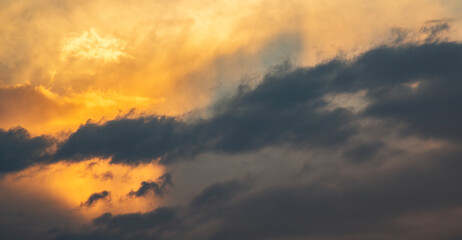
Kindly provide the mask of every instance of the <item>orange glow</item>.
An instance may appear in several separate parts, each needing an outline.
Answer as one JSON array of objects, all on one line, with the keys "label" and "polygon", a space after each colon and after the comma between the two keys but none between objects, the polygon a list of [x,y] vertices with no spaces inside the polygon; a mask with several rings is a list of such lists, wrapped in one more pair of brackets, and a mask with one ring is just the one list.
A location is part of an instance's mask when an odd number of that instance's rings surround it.
[{"label": "orange glow", "polygon": [[[311,66],[338,56],[350,58],[377,45],[391,43],[391,30],[398,27],[410,32],[409,41],[422,41],[425,37],[419,29],[430,20],[451,19],[453,25],[460,25],[460,8],[455,8],[446,0],[410,0],[388,1],[354,0],[207,0],[184,1],[144,0],[130,1],[116,0],[80,1],[32,0],[0,1],[0,60],[0,128],[24,127],[33,135],[47,134],[63,139],[89,120],[100,123],[122,116],[134,117],[152,114],[178,116],[197,109],[204,109],[219,98],[231,94],[242,80],[259,81],[268,69],[289,59],[294,59],[296,65]],[[115,214],[152,210],[161,203],[159,198],[129,198],[126,193],[139,188],[141,181],[154,180],[166,170],[154,163],[135,166],[109,164],[109,159],[92,159],[79,163],[58,163],[28,169],[0,178],[0,185],[8,187],[10,191],[51,198],[79,217],[90,219],[108,211]],[[357,112],[368,105],[363,92],[325,96],[329,103],[328,108],[347,107]],[[90,195],[105,190],[111,192],[111,202],[100,201],[90,208],[79,207]],[[456,40],[462,39],[461,26],[449,34]],[[409,86],[416,92],[420,87],[417,82]]]},{"label": "orange glow", "polygon": [[[172,2],[140,0],[135,4],[124,1],[80,1],[63,3],[64,7],[50,0],[40,1],[9,1],[1,6],[0,21],[10,23],[0,26],[0,88],[19,86],[30,86],[43,101],[30,100],[23,108],[16,107],[14,102],[26,101],[32,97],[17,93],[6,106],[0,106],[0,127],[7,128],[20,125],[30,130],[33,134],[52,134],[75,129],[90,118],[96,121],[111,119],[134,108],[141,114],[179,115],[195,109],[205,107],[223,94],[230,90],[246,75],[259,76],[272,66],[292,57],[301,65],[312,65],[339,55],[350,57],[377,44],[387,43],[391,30],[398,26],[403,28],[418,29],[430,19],[439,19],[454,16],[454,10],[438,1],[429,0],[375,1],[312,0],[268,1],[257,0],[237,1],[176,1]],[[462,33],[452,33],[456,37],[461,37]]]},{"label": "orange glow", "polygon": [[[66,206],[71,211],[80,217],[91,219],[100,215],[106,212],[117,214],[135,212],[145,212],[156,208],[159,204],[159,199],[153,196],[148,196],[135,198],[127,196],[130,191],[138,189],[142,181],[151,180],[155,180],[164,173],[163,167],[153,164],[143,164],[136,166],[129,166],[117,164],[109,164],[109,160],[94,159],[76,163],[58,163],[45,166],[38,166],[27,169],[18,173],[6,175],[2,183],[12,189],[21,189],[28,192],[33,195],[47,196]],[[110,191],[110,201],[99,200],[91,207],[79,206],[89,198],[91,194],[103,191]]]}]

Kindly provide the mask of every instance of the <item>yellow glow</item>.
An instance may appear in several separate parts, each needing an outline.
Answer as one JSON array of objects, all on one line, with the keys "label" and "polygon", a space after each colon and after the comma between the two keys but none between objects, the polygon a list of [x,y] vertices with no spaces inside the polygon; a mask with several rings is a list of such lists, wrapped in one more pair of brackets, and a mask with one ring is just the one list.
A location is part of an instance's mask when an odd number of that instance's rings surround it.
[{"label": "yellow glow", "polygon": [[[288,59],[295,59],[295,63],[302,66],[311,66],[337,56],[349,58],[380,44],[391,43],[391,29],[409,31],[409,41],[421,41],[428,36],[419,30],[430,20],[449,19],[455,27],[449,32],[451,39],[462,40],[460,15],[462,4],[458,1],[436,0],[238,0],[198,0],[190,1],[146,0],[128,1],[124,0],[72,1],[40,0],[0,1],[0,104],[0,128],[25,127],[32,135],[49,134],[62,139],[90,119],[99,123],[126,115],[133,117],[150,114],[169,115],[180,115],[198,108],[203,108],[234,89],[242,77],[249,75],[260,79],[267,69]],[[154,164],[147,164],[134,167],[112,164],[106,159],[93,159],[78,163],[59,163],[27,169],[0,179],[0,186],[9,188],[12,192],[25,192],[34,199],[34,195],[53,199],[80,217],[90,219],[105,212],[122,213],[152,210],[160,203],[158,198],[127,198],[127,193],[138,188],[142,181],[156,178],[164,172],[163,168]],[[367,106],[363,92],[352,94],[341,94],[325,97],[329,102],[328,108],[347,107],[357,112]],[[111,202],[100,202],[89,208],[78,207],[94,192],[111,191]],[[419,81],[408,86],[415,91],[419,90]],[[428,147],[439,147],[438,143],[430,143]]]},{"label": "yellow glow", "polygon": [[[34,134],[53,133],[75,129],[90,118],[95,120],[110,119],[133,108],[142,113],[176,115],[206,106],[220,95],[215,90],[222,85],[233,86],[245,75],[260,74],[273,64],[280,62],[294,53],[298,65],[312,65],[338,55],[353,56],[375,45],[386,42],[392,28],[418,29],[429,20],[455,16],[454,7],[441,1],[426,0],[378,1],[352,0],[291,0],[203,1],[162,1],[140,0],[135,4],[125,1],[71,1],[60,5],[51,0],[39,1],[9,1],[1,6],[0,21],[7,23],[0,26],[0,63],[2,67],[0,75],[1,87],[11,87],[17,84],[28,85],[39,90],[47,99],[42,102],[30,102],[23,112],[10,106],[1,110],[6,119],[0,119],[0,127],[6,128],[19,124],[30,129]],[[452,36],[459,37],[462,33],[454,32]],[[289,39],[286,43],[277,39]],[[39,112],[33,116],[27,112]],[[455,19],[452,24],[460,24]]]},{"label": "yellow glow", "polygon": [[[91,219],[100,215],[106,212],[111,212],[115,214],[134,212],[145,212],[156,208],[159,203],[158,199],[152,196],[135,198],[126,196],[130,191],[138,189],[142,181],[151,180],[155,180],[164,173],[164,168],[155,164],[143,164],[136,166],[130,166],[115,164],[109,164],[109,160],[94,159],[76,163],[59,163],[38,167],[33,167],[17,173],[8,175],[2,180],[2,184],[7,186],[12,189],[17,189],[21,191],[27,191],[32,195],[49,196],[64,205],[78,216],[81,216],[87,219]],[[81,203],[86,201],[91,194],[105,190],[111,192],[111,201],[97,201],[92,207],[80,207]]]},{"label": "yellow glow", "polygon": [[62,59],[66,60],[69,58],[98,59],[105,61],[111,61],[118,62],[120,57],[126,57],[130,56],[123,52],[126,47],[127,43],[119,39],[113,38],[108,37],[104,38],[98,35],[98,34],[94,28],[93,28],[88,31],[83,32],[80,36],[74,36],[69,38],[65,40],[65,43],[61,50],[61,54]]}]

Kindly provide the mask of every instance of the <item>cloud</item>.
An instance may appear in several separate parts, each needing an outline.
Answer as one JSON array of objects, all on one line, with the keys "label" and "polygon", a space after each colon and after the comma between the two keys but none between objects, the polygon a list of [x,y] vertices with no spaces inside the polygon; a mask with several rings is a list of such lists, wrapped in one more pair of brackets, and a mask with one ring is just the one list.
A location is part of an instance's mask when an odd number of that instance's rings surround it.
[{"label": "cloud", "polygon": [[[334,60],[311,68],[291,68],[285,64],[265,76],[262,82],[252,89],[243,85],[233,97],[221,101],[214,106],[212,117],[188,122],[171,117],[147,117],[135,119],[121,119],[113,120],[101,125],[90,123],[83,125],[65,141],[61,145],[56,154],[57,158],[77,160],[90,157],[112,157],[112,162],[136,163],[160,158],[160,162],[168,164],[182,158],[190,158],[205,152],[239,153],[258,150],[266,147],[287,145],[298,148],[321,148],[338,146],[357,134],[359,120],[368,118],[389,119],[397,121],[403,134],[412,134],[424,137],[452,140],[460,140],[460,122],[462,118],[458,109],[459,92],[462,88],[458,77],[461,73],[459,67],[462,62],[462,45],[458,43],[446,42],[417,45],[407,45],[395,47],[380,47],[369,51],[351,61]],[[365,90],[364,100],[368,103],[364,109],[357,113],[342,107],[326,110],[328,103],[325,96],[339,94],[352,94]]]},{"label": "cloud", "polygon": [[167,173],[158,178],[155,182],[153,181],[144,181],[141,183],[141,187],[136,191],[130,191],[129,196],[137,197],[141,197],[151,193],[155,194],[157,196],[161,196],[163,195],[165,190],[168,186],[173,185],[172,180],[171,174]]},{"label": "cloud", "polygon": [[35,165],[43,163],[52,163],[52,158],[48,150],[55,142],[53,138],[44,136],[31,137],[26,129],[18,127],[8,130],[0,129],[0,173],[6,173],[23,169]]},{"label": "cloud", "polygon": [[67,59],[65,58],[100,59],[106,61],[113,61],[118,62],[120,57],[128,57],[128,55],[122,51],[125,50],[127,43],[119,39],[107,37],[101,37],[94,28],[84,32],[78,36],[74,36],[66,39],[65,43],[61,50],[62,58]]},{"label": "cloud", "polygon": [[190,208],[199,208],[206,207],[212,205],[218,204],[221,202],[228,201],[232,199],[244,190],[246,190],[248,186],[239,181],[235,180],[232,180],[223,182],[216,183],[206,188],[190,202]]},{"label": "cloud", "polygon": [[[255,159],[267,158],[261,153],[265,148],[276,147],[305,152],[314,152],[320,163],[310,155],[304,160],[298,154],[291,161],[289,153],[283,157],[281,165],[266,166],[261,174],[275,174],[294,161],[305,161],[313,170],[286,173],[281,178],[266,178],[256,173],[256,182],[245,184],[238,180],[224,181],[219,177],[180,205],[172,206],[170,210],[176,213],[175,221],[166,221],[160,228],[155,220],[150,220],[142,214],[120,215],[105,214],[94,220],[95,230],[80,232],[110,237],[114,229],[120,229],[120,239],[133,237],[135,231],[138,238],[183,239],[279,239],[321,237],[328,238],[357,239],[359,235],[371,238],[408,239],[417,236],[422,239],[438,236],[450,238],[461,236],[456,227],[447,230],[443,225],[456,226],[458,221],[449,219],[427,231],[414,232],[406,221],[422,214],[438,215],[442,210],[458,219],[462,194],[458,190],[461,150],[460,143],[458,102],[462,88],[459,78],[462,61],[462,45],[454,42],[436,42],[416,45],[384,46],[373,49],[350,61],[337,59],[311,68],[292,68],[286,65],[266,75],[261,83],[253,88],[243,85],[235,95],[214,105],[211,118],[182,120],[177,118],[159,117],[132,119],[118,119],[102,124],[85,124],[59,147],[58,154],[77,161],[84,156],[112,156],[115,162],[130,163],[159,158],[173,169],[184,162],[178,160],[194,157],[201,158],[207,153],[218,154],[214,161],[223,161],[221,155],[244,159],[243,154],[256,154]],[[358,98],[344,105],[361,104],[354,111],[338,102],[332,105],[330,101],[342,93]],[[111,221],[117,217],[128,218],[141,219],[146,222],[124,228],[122,223],[116,227]],[[80,150],[71,153],[72,146],[83,144],[91,139],[97,142],[95,150],[88,147],[75,148],[90,150],[90,154]],[[201,164],[198,173],[215,169],[214,165]],[[128,143],[128,149],[141,155],[132,158],[122,147]],[[118,147],[106,148],[105,139],[116,142]],[[137,192],[143,192],[152,185],[144,184]],[[260,183],[266,179],[274,179],[267,185]],[[248,168],[249,159],[239,163]],[[241,170],[234,170],[233,175],[241,174]],[[142,142],[134,141],[141,136]],[[131,129],[125,132],[117,129]],[[104,133],[111,134],[106,139]]]},{"label": "cloud", "polygon": [[[186,239],[460,239],[462,219],[460,185],[461,156],[460,107],[461,46],[460,39],[460,2],[441,0],[368,1],[310,0],[191,1],[168,1],[139,0],[137,4],[116,0],[87,1],[35,0],[7,1],[0,3],[0,66],[0,191],[0,239]],[[156,179],[166,171],[175,176],[175,187],[171,187],[170,175]],[[272,66],[289,58],[293,63]],[[81,203],[80,211],[70,211]],[[148,198],[149,194],[163,197]]]},{"label": "cloud", "polygon": [[[353,239],[359,237],[405,239],[417,236],[423,239],[429,236],[458,237],[461,230],[444,228],[442,223],[427,231],[432,234],[414,233],[406,221],[422,214],[438,215],[443,210],[458,218],[462,196],[457,185],[460,181],[461,134],[457,130],[460,125],[458,104],[462,87],[459,78],[462,61],[462,44],[453,42],[436,42],[415,45],[383,46],[371,50],[352,60],[337,59],[309,68],[294,68],[285,64],[267,74],[259,85],[252,87],[242,85],[236,94],[219,102],[211,108],[212,115],[208,118],[183,118],[164,117],[118,118],[101,124],[87,123],[59,144],[54,159],[78,161],[91,157],[112,157],[112,163],[135,164],[159,159],[173,172],[190,159],[196,160],[187,171],[193,171],[189,177],[213,170],[209,182],[201,187],[184,179],[175,183],[181,189],[194,188],[191,192],[164,197],[166,203],[173,199],[172,206],[144,213],[117,214],[108,213],[96,218],[90,228],[73,233],[59,234],[58,238],[103,238],[114,236],[121,239],[137,238],[186,239],[276,239],[319,237]],[[150,192],[160,196],[171,181],[171,175],[165,175],[154,181],[144,181],[138,190],[134,190],[128,195],[143,196]],[[226,176],[215,166],[231,166],[222,163],[233,158],[237,167],[227,169]],[[255,181],[248,183],[238,180],[229,180],[250,173]],[[338,95],[355,97],[351,102],[334,101]],[[277,155],[265,153],[267,148],[284,149],[283,153]],[[250,170],[259,160],[262,171],[255,173]],[[448,226],[457,225],[455,220],[447,219]],[[212,154],[209,162],[201,160]],[[270,158],[279,158],[276,165]],[[353,110],[350,105],[361,105]],[[254,154],[252,159],[245,154]]]},{"label": "cloud", "polygon": [[125,214],[113,216],[109,213],[106,213],[99,217],[94,219],[93,222],[98,225],[103,225],[109,228],[121,229],[127,231],[134,231],[142,229],[154,229],[160,226],[170,222],[174,219],[175,215],[175,210],[170,208],[164,207],[154,209],[156,210],[143,214],[139,213]]},{"label": "cloud", "polygon": [[107,200],[111,197],[110,196],[111,193],[107,191],[103,191],[98,193],[93,193],[88,199],[88,200],[83,203],[81,203],[81,208],[82,206],[89,207],[90,207],[94,205],[97,201],[103,200]]},{"label": "cloud", "polygon": [[74,103],[67,102],[62,99],[57,99],[48,91],[42,87],[34,87],[30,85],[21,85],[17,86],[12,86],[8,87],[0,86],[0,113],[2,116],[0,119],[0,126],[3,128],[11,128],[19,125],[31,131],[31,129],[35,130],[39,128],[45,128],[44,123],[52,119],[69,117],[69,114],[77,109],[78,105]]},{"label": "cloud", "polygon": [[446,32],[451,29],[450,28],[449,20],[433,20],[427,22],[427,26],[423,26],[421,30],[424,33],[429,35],[425,38],[425,42],[434,42],[442,39],[440,38],[441,33]]},{"label": "cloud", "polygon": [[[223,99],[212,107],[212,117],[186,120],[164,116],[149,116],[137,118],[119,118],[100,124],[89,122],[82,126],[67,139],[59,144],[56,152],[53,156],[55,162],[64,159],[79,161],[94,157],[111,158],[113,163],[135,164],[159,159],[161,163],[170,164],[182,159],[189,159],[203,153],[216,152],[231,154],[250,152],[273,146],[288,146],[298,148],[334,148],[344,146],[359,134],[361,121],[373,119],[395,123],[401,134],[450,141],[460,141],[462,133],[458,131],[462,117],[458,109],[459,91],[462,87],[458,78],[462,61],[462,45],[454,42],[436,43],[390,47],[383,46],[369,51],[351,61],[335,60],[310,68],[293,68],[289,65],[282,65],[266,75],[260,84],[253,88],[242,85],[234,96]],[[50,138],[39,137],[31,139],[44,148],[24,151],[25,156],[14,166],[3,171],[16,171],[42,161],[38,159],[51,142]],[[346,94],[353,96],[359,92],[364,92],[361,97],[366,104],[358,111],[338,105],[331,107],[328,96]],[[362,158],[356,154],[374,154],[377,147],[352,146],[345,152],[346,156]],[[23,131],[4,132],[4,137],[21,133],[28,139]]]},{"label": "cloud", "polygon": [[[458,189],[458,182],[462,181],[459,171],[462,166],[459,159],[462,154],[461,149],[446,148],[436,150],[424,151],[417,153],[404,153],[399,157],[402,161],[407,158],[419,158],[420,165],[410,164],[386,173],[367,177],[367,181],[355,179],[346,179],[340,176],[346,172],[336,165],[335,170],[339,175],[329,174],[323,177],[322,182],[313,182],[255,190],[255,184],[248,185],[236,180],[214,183],[195,196],[189,204],[167,208],[163,207],[148,213],[114,215],[107,213],[93,220],[95,229],[75,233],[76,239],[82,239],[89,235],[103,237],[110,236],[117,230],[119,239],[128,239],[136,235],[140,239],[151,239],[155,237],[159,239],[268,239],[315,238],[356,239],[360,236],[377,239],[408,239],[412,236],[417,236],[421,239],[432,239],[440,235],[443,239],[460,236],[457,219],[462,217],[459,211],[462,194]],[[445,216],[454,215],[454,219],[443,218],[428,231],[414,231],[404,220],[422,214],[439,214],[443,210]],[[456,225],[448,230],[445,225]],[[251,191],[241,195],[243,190],[247,191]],[[423,219],[416,219],[418,223]]]}]

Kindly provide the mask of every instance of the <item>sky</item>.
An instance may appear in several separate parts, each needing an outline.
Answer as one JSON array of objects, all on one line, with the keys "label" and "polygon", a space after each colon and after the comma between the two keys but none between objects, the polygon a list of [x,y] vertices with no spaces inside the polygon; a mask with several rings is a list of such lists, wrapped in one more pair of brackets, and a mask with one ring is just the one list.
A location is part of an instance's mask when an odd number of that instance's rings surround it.
[{"label": "sky", "polygon": [[221,239],[319,240],[344,239],[462,239],[462,109],[462,2],[457,0],[250,0],[242,1],[174,0],[170,1],[154,0],[123,1],[119,0],[71,1],[57,0],[0,0],[0,168],[0,240],[17,239],[57,240],[66,239],[162,239]]}]

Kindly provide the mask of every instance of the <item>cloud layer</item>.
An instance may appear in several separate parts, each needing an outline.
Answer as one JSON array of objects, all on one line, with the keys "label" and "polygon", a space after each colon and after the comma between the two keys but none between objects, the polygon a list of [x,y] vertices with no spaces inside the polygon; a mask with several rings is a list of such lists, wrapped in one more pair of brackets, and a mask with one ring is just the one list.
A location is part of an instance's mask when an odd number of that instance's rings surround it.
[{"label": "cloud layer", "polygon": [[[445,214],[459,220],[462,195],[458,188],[461,151],[461,113],[459,105],[461,85],[462,45],[456,42],[432,42],[432,43],[385,46],[372,49],[352,60],[337,59],[309,68],[298,68],[285,64],[270,71],[256,87],[242,85],[234,96],[222,100],[211,108],[212,116],[205,118],[144,117],[115,119],[101,124],[87,122],[65,140],[57,143],[56,151],[45,156],[54,161],[79,161],[93,157],[110,158],[112,162],[132,165],[155,160],[170,167],[173,171],[185,161],[198,160],[208,154],[220,156],[240,156],[256,154],[270,148],[289,149],[295,151],[323,153],[318,167],[315,159],[304,163],[317,169],[316,177],[308,178],[313,173],[304,168],[287,176],[287,184],[264,187],[257,177],[222,180],[204,187],[178,206],[162,207],[147,213],[135,213],[114,215],[107,213],[95,219],[92,228],[76,232],[57,233],[57,239],[129,239],[135,237],[139,239],[156,237],[163,239],[279,239],[315,237],[354,239],[358,237],[407,239],[413,237],[423,238],[423,232],[412,233],[415,226],[407,222],[421,215],[437,216]],[[2,142],[6,161],[2,162],[4,172],[15,171],[44,161],[44,151],[54,142],[45,136],[31,138],[24,129],[2,131]],[[143,181],[140,188],[128,194],[139,197],[151,192],[162,197],[165,187],[171,184],[171,175],[167,174],[154,181]],[[432,236],[461,237],[456,227],[446,227],[435,221]],[[108,191],[91,195],[84,205],[90,206],[97,200],[109,197]],[[353,101],[348,104],[337,100],[346,93]],[[288,154],[286,164],[301,160]],[[447,220],[447,226],[458,226],[453,220]],[[207,171],[214,165],[204,165],[201,171]],[[268,174],[279,170],[270,166]],[[294,176],[305,180],[296,182]],[[327,169],[322,163],[331,164]],[[338,175],[329,174],[334,170]]]},{"label": "cloud layer", "polygon": [[82,1],[34,0],[14,1],[0,1],[0,55],[0,239],[164,239],[253,239],[291,240],[304,239],[403,239],[462,239],[462,193],[460,189],[462,148],[461,75],[462,57],[461,2],[438,0],[366,1],[318,0],[176,1],[141,0],[136,3],[116,0]]}]

